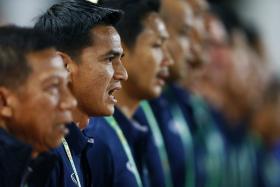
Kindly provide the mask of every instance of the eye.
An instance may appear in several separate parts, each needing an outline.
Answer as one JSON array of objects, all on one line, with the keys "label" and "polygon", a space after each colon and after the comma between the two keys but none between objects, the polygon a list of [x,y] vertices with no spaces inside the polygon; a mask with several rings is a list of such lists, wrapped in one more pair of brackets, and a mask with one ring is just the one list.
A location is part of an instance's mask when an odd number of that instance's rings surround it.
[{"label": "eye", "polygon": [[108,56],[105,60],[108,62],[112,62],[114,60],[115,56]]},{"label": "eye", "polygon": [[162,43],[155,43],[151,45],[153,46],[151,47],[156,48],[161,48],[162,47]]},{"label": "eye", "polygon": [[45,89],[46,92],[51,95],[57,95],[59,91],[59,83],[55,83],[48,85]]},{"label": "eye", "polygon": [[192,28],[187,27],[189,28],[185,28],[179,31],[179,34],[182,36],[188,37],[190,33],[191,29]]}]

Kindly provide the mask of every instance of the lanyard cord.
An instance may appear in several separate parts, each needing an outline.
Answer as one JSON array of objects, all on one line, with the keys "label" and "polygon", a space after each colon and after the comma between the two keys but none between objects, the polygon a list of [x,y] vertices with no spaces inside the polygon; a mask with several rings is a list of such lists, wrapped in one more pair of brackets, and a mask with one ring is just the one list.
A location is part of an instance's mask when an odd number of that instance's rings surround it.
[{"label": "lanyard cord", "polygon": [[150,106],[147,101],[143,101],[141,104],[141,106],[146,116],[153,135],[153,137],[154,139],[159,152],[161,163],[163,167],[164,170],[165,180],[166,187],[173,187],[171,175],[169,162],[166,150],[164,143],[163,138],[154,115]]},{"label": "lanyard cord", "polygon": [[117,135],[128,158],[130,165],[131,163],[133,173],[138,185],[138,187],[143,187],[142,181],[141,181],[139,173],[136,166],[135,162],[128,144],[126,139],[116,120],[112,117],[105,117],[104,119],[106,120],[115,132]]},{"label": "lanyard cord", "polygon": [[64,137],[62,140],[62,141],[65,151],[70,162],[72,168],[76,177],[77,181],[77,186],[80,187],[81,187],[81,185],[79,177],[74,163],[71,153],[69,146],[66,140],[65,139]]}]

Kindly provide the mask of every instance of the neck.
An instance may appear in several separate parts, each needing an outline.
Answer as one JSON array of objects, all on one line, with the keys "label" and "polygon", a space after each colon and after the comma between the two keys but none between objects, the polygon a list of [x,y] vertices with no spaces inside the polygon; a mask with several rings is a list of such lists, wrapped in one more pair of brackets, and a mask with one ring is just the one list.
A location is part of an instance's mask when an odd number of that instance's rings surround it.
[{"label": "neck", "polygon": [[87,125],[89,120],[89,116],[82,111],[82,110],[77,107],[78,108],[75,108],[72,112],[73,117],[74,121],[80,129],[84,129]]},{"label": "neck", "polygon": [[32,151],[31,155],[32,159],[36,159],[34,158],[38,157],[39,153],[40,152],[34,151]]},{"label": "neck", "polygon": [[4,121],[0,121],[0,128],[5,129],[3,130],[8,131],[8,129],[6,123]]},{"label": "neck", "polygon": [[135,97],[133,97],[133,94],[131,94],[123,89],[118,92],[117,91],[116,97],[118,101],[118,105],[117,103],[118,108],[122,111],[125,116],[130,119],[136,111],[138,107],[141,100]]}]

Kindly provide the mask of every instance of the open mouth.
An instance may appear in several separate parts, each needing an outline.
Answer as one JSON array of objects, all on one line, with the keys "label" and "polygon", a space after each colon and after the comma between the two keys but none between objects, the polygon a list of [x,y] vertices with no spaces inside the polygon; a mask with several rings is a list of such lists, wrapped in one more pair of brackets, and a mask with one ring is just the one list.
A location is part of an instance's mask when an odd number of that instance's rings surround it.
[{"label": "open mouth", "polygon": [[169,76],[169,72],[167,71],[161,71],[156,75],[157,81],[157,82],[160,86],[164,86],[166,81]]},{"label": "open mouth", "polygon": [[117,100],[114,95],[115,92],[120,90],[121,88],[121,86],[115,86],[111,88],[108,92],[109,97],[110,99],[113,103],[117,103]]}]

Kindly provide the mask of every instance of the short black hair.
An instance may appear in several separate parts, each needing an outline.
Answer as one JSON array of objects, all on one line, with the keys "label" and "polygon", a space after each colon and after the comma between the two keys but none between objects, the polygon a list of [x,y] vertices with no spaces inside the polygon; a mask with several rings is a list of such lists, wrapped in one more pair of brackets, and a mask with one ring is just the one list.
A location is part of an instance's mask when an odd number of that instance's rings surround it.
[{"label": "short black hair", "polygon": [[133,48],[139,33],[141,33],[143,29],[143,22],[146,17],[151,13],[153,12],[157,12],[158,14],[160,7],[160,0],[99,0],[99,4],[107,7],[120,9],[124,11],[124,16],[116,26],[116,28],[120,35],[123,43],[127,46]]},{"label": "short black hair", "polygon": [[32,71],[32,69],[28,63],[26,56],[33,52],[38,52],[43,50],[48,49],[54,48],[54,44],[47,35],[41,32],[35,30],[31,28],[24,28],[13,26],[2,26],[0,29],[0,86],[4,86],[8,88],[16,88],[26,80],[28,76]]},{"label": "short black hair", "polygon": [[92,44],[93,40],[90,36],[90,30],[94,27],[101,24],[110,25],[114,25],[118,22],[122,15],[122,11],[102,7],[90,2],[86,1],[79,0],[73,1],[65,1],[54,5],[48,9],[46,13],[39,17],[37,22],[34,28],[50,34],[53,38],[56,44],[57,49],[61,51],[66,53],[72,57],[77,57],[82,49]]}]

